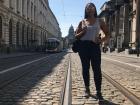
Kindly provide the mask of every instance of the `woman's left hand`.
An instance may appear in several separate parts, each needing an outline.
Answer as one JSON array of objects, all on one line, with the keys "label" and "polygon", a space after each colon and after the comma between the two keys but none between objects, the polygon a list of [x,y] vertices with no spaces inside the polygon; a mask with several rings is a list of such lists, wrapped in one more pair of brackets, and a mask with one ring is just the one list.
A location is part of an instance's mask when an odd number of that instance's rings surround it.
[{"label": "woman's left hand", "polygon": [[101,37],[96,37],[96,39],[95,40],[97,44],[103,43],[102,42],[102,41]]},{"label": "woman's left hand", "polygon": [[103,42],[105,46],[106,45],[107,46],[109,42],[109,38],[107,37],[103,37],[101,40],[102,44]]}]

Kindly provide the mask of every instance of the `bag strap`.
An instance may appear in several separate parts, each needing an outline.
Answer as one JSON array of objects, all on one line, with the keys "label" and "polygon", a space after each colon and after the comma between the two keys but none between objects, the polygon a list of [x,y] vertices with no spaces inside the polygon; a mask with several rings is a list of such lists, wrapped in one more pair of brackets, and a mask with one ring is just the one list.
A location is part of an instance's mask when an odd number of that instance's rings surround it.
[{"label": "bag strap", "polygon": [[83,19],[82,22],[82,27],[85,27],[86,25],[85,19]]}]

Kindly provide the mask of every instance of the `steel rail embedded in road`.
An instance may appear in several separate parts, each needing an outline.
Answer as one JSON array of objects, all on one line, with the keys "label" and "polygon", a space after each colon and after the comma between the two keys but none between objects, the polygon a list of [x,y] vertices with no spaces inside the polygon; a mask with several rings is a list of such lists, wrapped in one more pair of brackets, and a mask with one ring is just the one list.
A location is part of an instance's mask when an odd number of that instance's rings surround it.
[{"label": "steel rail embedded in road", "polygon": [[[15,81],[21,78],[27,74],[31,73],[34,70],[26,71],[21,74],[15,77],[11,78],[10,80],[6,81],[3,83],[0,84],[0,89],[3,89],[5,86],[9,85]],[[51,57],[51,56],[42,57],[43,58],[38,59],[31,62],[25,63],[24,64],[14,67],[8,69],[5,72],[3,71],[3,72],[0,72],[1,75],[6,72],[11,71],[18,68],[24,67],[24,66],[32,64],[38,61],[44,60],[45,58]],[[53,56],[53,55],[52,55]]]},{"label": "steel rail embedded in road", "polygon": [[140,57],[135,56],[131,56],[130,54],[130,56],[126,54],[127,55],[123,54],[122,55],[118,54],[113,54],[109,53],[111,54],[104,53],[106,54],[102,54],[105,55],[112,56],[121,57],[134,59],[140,59]]},{"label": "steel rail embedded in road", "polygon": [[2,57],[4,56],[0,57],[0,59],[4,59],[13,58],[26,56],[36,55],[40,55],[40,53],[32,53],[34,54],[30,53],[32,54],[24,54],[12,56],[10,56]]},{"label": "steel rail embedded in road", "polygon": [[[104,61],[105,60],[108,61],[112,63],[112,62],[116,62],[118,63],[114,63],[112,64],[119,65],[121,64],[121,67],[125,67],[126,65],[126,67],[130,67],[133,68],[133,71],[139,73],[140,73],[140,69],[139,71],[140,67],[140,66],[134,64],[128,63],[121,61],[113,59],[108,58],[106,57],[102,57]],[[124,66],[122,66],[123,64]]]},{"label": "steel rail embedded in road", "polygon": [[71,105],[71,60],[69,55],[69,62],[68,69],[66,73],[65,81],[64,86],[62,90],[61,97],[60,105]]},{"label": "steel rail embedded in road", "polygon": [[114,62],[120,63],[126,65],[140,69],[140,66],[139,66],[132,64],[123,62],[118,60],[112,59],[105,57],[102,58],[109,61],[110,61],[110,60]]},{"label": "steel rail embedded in road", "polygon": [[17,66],[13,67],[0,71],[0,74],[3,74],[10,71],[20,68],[25,66],[36,62],[47,58],[49,56],[45,56],[47,57],[44,57],[31,61],[25,63]]},{"label": "steel rail embedded in road", "polygon": [[111,78],[111,77],[106,74],[107,73],[102,72],[103,76],[114,86],[122,93],[132,102],[133,102],[134,105],[140,105],[140,99],[134,94],[127,89],[116,81]]}]

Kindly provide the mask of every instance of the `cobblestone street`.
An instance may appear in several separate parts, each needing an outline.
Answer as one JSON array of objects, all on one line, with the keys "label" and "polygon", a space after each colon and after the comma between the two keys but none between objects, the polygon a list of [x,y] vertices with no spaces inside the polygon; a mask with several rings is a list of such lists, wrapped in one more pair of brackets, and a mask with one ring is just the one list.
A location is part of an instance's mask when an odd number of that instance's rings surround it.
[{"label": "cobblestone street", "polygon": [[[84,85],[82,77],[81,66],[80,60],[77,54],[72,54],[72,61],[75,61],[73,62],[72,63],[72,105],[133,105],[130,101],[115,88],[104,78],[103,77],[102,90],[105,101],[101,103],[97,103],[99,102],[93,97],[86,98],[84,95]],[[96,92],[95,89],[94,81],[93,78],[92,71],[90,71],[90,86],[91,94],[94,96]]]},{"label": "cobblestone street", "polygon": [[0,0],[0,105],[140,105],[140,0]]},{"label": "cobblestone street", "polygon": [[[53,63],[55,63],[62,57],[58,56],[53,57],[54,60],[48,59],[50,61],[45,61],[39,65],[40,69],[36,71],[36,70],[30,74],[17,81],[16,81],[7,87],[2,90],[0,90],[0,105],[59,105],[60,103],[61,93],[64,81],[64,77],[67,69],[68,63],[68,55],[64,56],[64,59],[61,60],[59,64],[54,67],[53,68]],[[51,70],[54,72],[49,72]],[[36,84],[35,84],[36,82],[38,83]],[[36,81],[40,81],[38,82]]]},{"label": "cobblestone street", "polygon": [[139,93],[140,89],[140,82],[139,84],[140,78],[139,79],[140,74],[137,72],[136,72],[132,69],[128,70],[130,69],[126,69],[120,66],[115,65],[110,63],[111,62],[105,61],[103,59],[102,67],[104,72],[105,72],[109,75],[114,79],[117,80],[117,81],[128,89],[140,98],[140,91]]},{"label": "cobblestone street", "polygon": [[[85,95],[85,89],[82,74],[82,69],[80,59],[78,54],[69,52],[67,53],[61,53],[55,54],[42,61],[37,65],[30,67],[30,69],[34,69],[33,72],[32,72],[18,80],[10,84],[6,87],[4,89],[0,90],[0,105],[60,105],[62,96],[61,97],[65,81],[65,78],[68,67],[69,55],[71,58],[71,63],[72,85],[72,89],[70,92],[72,95],[72,100],[71,104],[74,105],[135,105],[116,88],[103,76],[102,87],[102,93],[105,100],[101,102],[98,101],[95,97],[95,92],[96,94],[95,87],[92,69],[90,69],[90,84],[91,96],[87,97]],[[105,55],[102,55],[102,71],[110,75],[121,84],[127,88],[132,92],[138,96],[139,96],[139,74],[130,70],[125,69],[125,67],[121,66],[120,67],[104,59]],[[124,74],[125,71],[125,76]]]}]

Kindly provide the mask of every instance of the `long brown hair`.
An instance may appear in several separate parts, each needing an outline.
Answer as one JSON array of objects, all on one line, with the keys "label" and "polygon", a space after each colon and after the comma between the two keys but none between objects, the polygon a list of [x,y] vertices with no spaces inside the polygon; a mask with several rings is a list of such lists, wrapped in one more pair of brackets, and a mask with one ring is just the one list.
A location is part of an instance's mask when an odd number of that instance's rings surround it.
[{"label": "long brown hair", "polygon": [[96,6],[92,3],[88,3],[85,8],[85,16],[84,17],[85,19],[89,17],[88,12],[87,14],[86,9],[88,5],[92,5],[95,9],[95,13],[94,16],[97,17],[97,11]]}]

